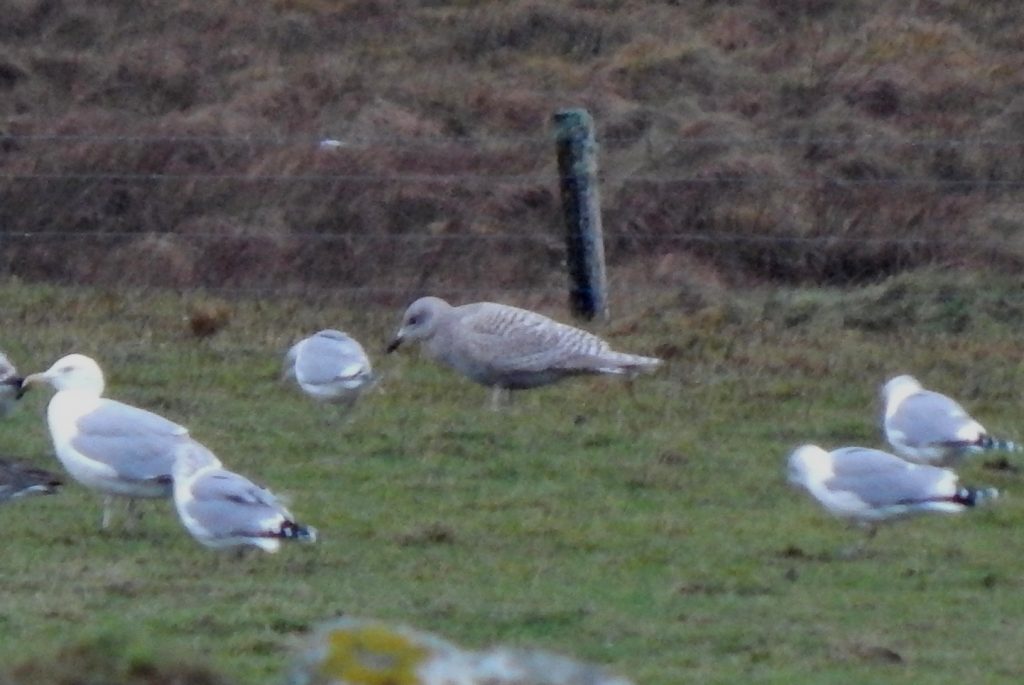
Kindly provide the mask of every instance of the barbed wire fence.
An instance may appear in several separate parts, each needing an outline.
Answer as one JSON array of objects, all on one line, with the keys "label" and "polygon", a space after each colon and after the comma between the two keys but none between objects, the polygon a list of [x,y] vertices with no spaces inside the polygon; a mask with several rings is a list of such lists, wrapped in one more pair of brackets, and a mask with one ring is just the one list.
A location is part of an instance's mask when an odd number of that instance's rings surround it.
[{"label": "barbed wire fence", "polygon": [[[420,137],[7,133],[0,136],[0,276],[69,284],[129,285],[237,295],[275,293],[323,293],[398,303],[428,292],[465,300],[504,293],[520,298],[565,299],[565,245],[552,136]],[[1024,167],[1017,162],[1024,140],[973,138],[923,139],[845,138],[840,136],[759,138],[603,134],[601,176],[612,295],[667,293],[717,275],[791,282],[851,283],[927,264],[985,264],[1014,269],[1024,263]],[[762,152],[790,148],[826,162],[792,170]],[[898,166],[872,155],[896,146],[905,152]]]}]

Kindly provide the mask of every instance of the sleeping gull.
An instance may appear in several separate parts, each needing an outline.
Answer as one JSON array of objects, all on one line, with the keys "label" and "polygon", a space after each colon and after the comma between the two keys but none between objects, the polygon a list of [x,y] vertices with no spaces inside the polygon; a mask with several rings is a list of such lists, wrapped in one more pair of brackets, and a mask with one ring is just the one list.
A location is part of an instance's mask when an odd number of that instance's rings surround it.
[{"label": "sleeping gull", "polygon": [[0,459],[0,503],[19,498],[36,495],[55,494],[63,483],[60,477],[48,471],[35,467],[23,462]]},{"label": "sleeping gull", "polygon": [[370,361],[361,345],[342,331],[326,329],[300,341],[290,348],[285,359],[284,378],[293,378],[304,393],[317,400],[340,404],[351,408],[362,392],[373,385],[375,378]]},{"label": "sleeping gull", "polygon": [[15,401],[20,398],[23,392],[22,387],[22,378],[19,376],[15,367],[9,360],[6,355],[0,352],[0,417],[6,416],[13,409]]},{"label": "sleeping gull", "polygon": [[478,383],[495,389],[492,405],[496,406],[502,390],[526,389],[553,383],[567,377],[586,374],[619,374],[632,375],[656,368],[662,361],[658,359],[613,351],[605,341],[586,331],[560,323],[538,313],[502,304],[482,302],[453,307],[438,297],[424,297],[413,302],[405,312],[400,329],[386,350],[390,353],[406,340],[420,342],[427,355]]},{"label": "sleeping gull", "polygon": [[863,447],[845,447],[828,452],[815,445],[803,445],[791,454],[788,464],[788,481],[803,488],[834,516],[854,522],[868,530],[868,539],[875,534],[878,525],[887,520],[927,513],[958,513],[998,496],[998,490],[961,487],[956,474],[951,470],[928,465],[913,464],[887,452]]},{"label": "sleeping gull", "polygon": [[892,447],[904,457],[917,463],[950,466],[954,465],[969,453],[987,450],[1003,450],[1014,451],[1019,448],[1012,442],[999,440],[990,436],[984,427],[967,413],[960,404],[945,395],[924,389],[916,379],[908,375],[900,375],[889,380],[881,389],[885,406],[883,427],[886,439]]},{"label": "sleeping gull", "polygon": [[109,527],[113,496],[128,497],[131,510],[134,498],[155,498],[170,497],[172,488],[171,475],[175,452],[178,447],[192,442],[186,428],[148,411],[101,397],[105,384],[102,371],[94,360],[81,354],[72,354],[58,360],[47,371],[30,375],[24,381],[25,387],[38,383],[49,383],[56,391],[48,406],[47,419],[56,454],[70,475],[86,487],[105,495],[102,528]]},{"label": "sleeping gull", "polygon": [[181,521],[190,534],[202,545],[212,548],[225,548],[255,546],[272,553],[278,551],[282,538],[312,542],[316,541],[316,530],[296,523],[293,516],[272,493],[239,474],[224,469],[220,461],[209,451],[197,443],[181,447],[174,465],[174,501]]}]

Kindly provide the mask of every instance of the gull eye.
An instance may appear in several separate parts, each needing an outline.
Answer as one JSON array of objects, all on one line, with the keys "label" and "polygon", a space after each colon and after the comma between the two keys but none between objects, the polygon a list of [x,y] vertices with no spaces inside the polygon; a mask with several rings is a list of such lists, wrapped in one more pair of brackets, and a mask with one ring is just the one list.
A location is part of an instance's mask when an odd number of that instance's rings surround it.
[{"label": "gull eye", "polygon": [[412,315],[414,316],[410,316],[407,323],[410,325],[416,325],[419,321],[419,317],[416,315]]}]

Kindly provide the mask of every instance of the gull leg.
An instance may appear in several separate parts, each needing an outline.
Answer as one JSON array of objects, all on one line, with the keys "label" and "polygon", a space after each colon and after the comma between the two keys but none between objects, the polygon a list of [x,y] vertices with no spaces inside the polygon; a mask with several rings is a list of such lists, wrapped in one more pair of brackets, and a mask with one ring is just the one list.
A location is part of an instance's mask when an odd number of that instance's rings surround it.
[{"label": "gull leg", "polygon": [[847,560],[851,560],[859,557],[863,555],[869,542],[874,538],[878,530],[878,526],[874,524],[866,524],[866,535],[853,545],[839,550],[837,555],[840,559]]},{"label": "gull leg", "polygon": [[635,382],[636,374],[628,374],[626,377],[624,382],[628,396],[631,400],[636,401],[637,397],[635,389]]},{"label": "gull leg", "polygon": [[333,430],[336,426],[337,417],[333,411],[334,407],[324,407],[325,411],[318,412],[317,423],[318,421],[318,428],[322,430]]},{"label": "gull leg", "polygon": [[227,565],[227,560],[228,556],[233,554],[231,551],[215,550],[213,557],[213,565],[214,569],[218,574],[224,571]]},{"label": "gull leg", "polygon": [[256,548],[245,545],[239,545],[231,550],[230,554],[231,564],[231,568],[235,570],[242,569],[242,572],[248,573],[252,565],[251,559],[257,554]]},{"label": "gull leg", "polygon": [[233,547],[226,549],[220,549],[214,550],[210,556],[214,570],[219,573],[228,572],[234,572],[239,566],[245,555],[244,547]]},{"label": "gull leg", "polygon": [[141,508],[137,508],[137,503],[135,498],[128,498],[126,507],[126,511],[128,526],[131,529],[135,529],[142,518],[142,512]]},{"label": "gull leg", "polygon": [[113,497],[109,495],[105,495],[103,501],[103,511],[101,521],[101,531],[105,531],[109,528],[112,517],[112,511]]},{"label": "gull leg", "polygon": [[333,414],[327,418],[331,428],[344,428],[352,422],[357,398],[353,397],[337,403],[337,411],[330,413]]},{"label": "gull leg", "polygon": [[492,411],[500,411],[502,402],[502,396],[505,389],[499,386],[495,386],[492,391],[491,402],[490,406]]},{"label": "gull leg", "polygon": [[837,558],[844,561],[849,561],[859,558],[863,553],[866,546],[866,540],[863,539],[853,544],[839,549],[836,554]]}]

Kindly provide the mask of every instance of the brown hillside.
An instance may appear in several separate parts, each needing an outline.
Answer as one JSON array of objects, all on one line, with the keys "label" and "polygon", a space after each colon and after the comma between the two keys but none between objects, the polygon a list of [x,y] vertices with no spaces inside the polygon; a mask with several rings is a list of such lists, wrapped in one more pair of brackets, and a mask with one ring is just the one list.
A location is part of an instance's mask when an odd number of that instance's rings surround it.
[{"label": "brown hillside", "polygon": [[599,122],[607,252],[616,280],[637,287],[673,287],[693,279],[723,283],[757,280],[850,283],[925,264],[1016,269],[1024,263],[1020,193],[1024,154],[1024,10],[1012,2],[843,3],[826,0],[705,2],[578,0],[574,2],[325,0],[132,2],[125,0],[10,0],[0,15],[0,138],[2,272],[32,279],[222,287],[354,287],[401,298],[419,290],[562,287],[563,249],[550,117],[561,106],[586,106]]}]

